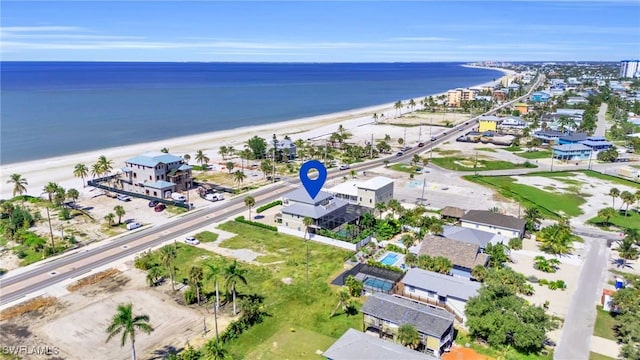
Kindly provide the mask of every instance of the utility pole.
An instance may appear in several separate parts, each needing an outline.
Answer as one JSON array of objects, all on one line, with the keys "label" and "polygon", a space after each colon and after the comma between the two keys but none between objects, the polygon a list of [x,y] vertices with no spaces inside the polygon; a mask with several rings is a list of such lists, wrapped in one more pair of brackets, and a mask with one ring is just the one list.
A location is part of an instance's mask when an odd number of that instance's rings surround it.
[{"label": "utility pole", "polygon": [[553,147],[552,149],[551,162],[551,166],[550,171],[553,172],[553,164],[554,160],[553,151]]},{"label": "utility pole", "polygon": [[[432,141],[433,138],[432,137],[433,117],[432,116],[430,120],[429,137],[429,141]],[[433,148],[434,144],[432,143],[431,142],[430,149],[430,159],[432,159],[433,152]]]},{"label": "utility pole", "polygon": [[424,195],[426,183],[426,169],[423,169],[424,177],[423,181],[422,192],[421,196],[420,203],[424,205]]},{"label": "utility pole", "polygon": [[404,147],[408,146],[406,144],[406,128],[404,129],[403,142],[403,147]]},{"label": "utility pole", "polygon": [[370,151],[370,158],[373,159],[373,133],[371,134]]},{"label": "utility pole", "polygon": [[419,127],[419,136],[418,143],[422,142],[421,141],[421,128],[422,124],[420,124]]},{"label": "utility pole", "polygon": [[591,170],[591,162],[593,153],[593,149],[591,149],[590,152],[589,160],[588,165],[588,170]]},{"label": "utility pole", "polygon": [[49,209],[48,204],[46,207],[46,211],[47,215],[48,223],[50,231],[51,244],[52,248],[52,252],[55,253],[55,248],[54,239],[51,222]]}]

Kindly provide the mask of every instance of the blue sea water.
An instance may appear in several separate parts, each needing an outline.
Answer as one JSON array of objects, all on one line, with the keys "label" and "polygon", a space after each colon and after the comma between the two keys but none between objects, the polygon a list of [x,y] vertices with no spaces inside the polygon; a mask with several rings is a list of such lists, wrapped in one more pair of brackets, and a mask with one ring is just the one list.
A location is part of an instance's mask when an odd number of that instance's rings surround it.
[{"label": "blue sea water", "polygon": [[5,164],[195,134],[294,119],[381,104],[443,92],[451,88],[469,86],[499,78],[502,74],[495,70],[461,67],[459,63],[159,63],[93,62],[0,62],[0,163]]}]

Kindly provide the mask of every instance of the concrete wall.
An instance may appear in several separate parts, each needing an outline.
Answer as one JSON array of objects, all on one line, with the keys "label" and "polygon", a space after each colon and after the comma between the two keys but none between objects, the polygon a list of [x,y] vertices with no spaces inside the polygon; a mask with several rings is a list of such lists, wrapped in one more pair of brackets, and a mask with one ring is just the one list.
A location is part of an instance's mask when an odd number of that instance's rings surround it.
[{"label": "concrete wall", "polygon": [[[315,234],[308,234],[308,238],[313,241],[324,244],[334,246],[345,249],[353,251],[357,250],[368,243],[371,239],[371,237],[368,237],[362,240],[357,244],[350,243],[345,241],[338,240]],[[304,231],[299,231],[289,228],[282,226],[278,226],[278,232],[299,237],[304,239]]]}]

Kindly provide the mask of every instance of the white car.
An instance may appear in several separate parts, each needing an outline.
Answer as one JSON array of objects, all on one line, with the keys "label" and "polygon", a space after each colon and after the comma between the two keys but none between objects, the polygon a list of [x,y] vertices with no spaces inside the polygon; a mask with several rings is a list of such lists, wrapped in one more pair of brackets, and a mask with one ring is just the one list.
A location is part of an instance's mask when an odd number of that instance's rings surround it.
[{"label": "white car", "polygon": [[200,244],[200,241],[194,237],[190,236],[189,237],[185,237],[187,238],[183,241],[186,243],[192,245],[196,245]]},{"label": "white car", "polygon": [[127,195],[121,194],[117,194],[116,198],[121,201],[129,201],[132,199]]},{"label": "white car", "polygon": [[126,228],[129,230],[133,230],[138,228],[142,226],[142,224],[138,222],[130,222],[126,224]]},{"label": "white car", "polygon": [[344,164],[340,166],[339,169],[340,170],[345,170],[350,169],[350,165],[346,164]]},{"label": "white car", "polygon": [[212,202],[224,200],[224,198],[223,194],[219,193],[214,193],[210,194],[206,194],[205,196],[205,200],[212,201]]}]

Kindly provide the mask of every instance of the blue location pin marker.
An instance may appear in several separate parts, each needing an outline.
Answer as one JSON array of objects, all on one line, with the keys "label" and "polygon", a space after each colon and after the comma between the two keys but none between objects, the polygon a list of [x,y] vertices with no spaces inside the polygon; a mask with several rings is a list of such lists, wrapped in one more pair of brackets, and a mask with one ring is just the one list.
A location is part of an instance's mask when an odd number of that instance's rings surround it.
[{"label": "blue location pin marker", "polygon": [[[327,177],[327,171],[324,165],[320,161],[316,160],[311,160],[304,163],[301,167],[299,171],[299,176],[302,183],[309,196],[313,199],[317,196],[325,182]],[[318,173],[318,177],[315,179],[309,179],[308,173],[310,169],[315,169]]]}]

